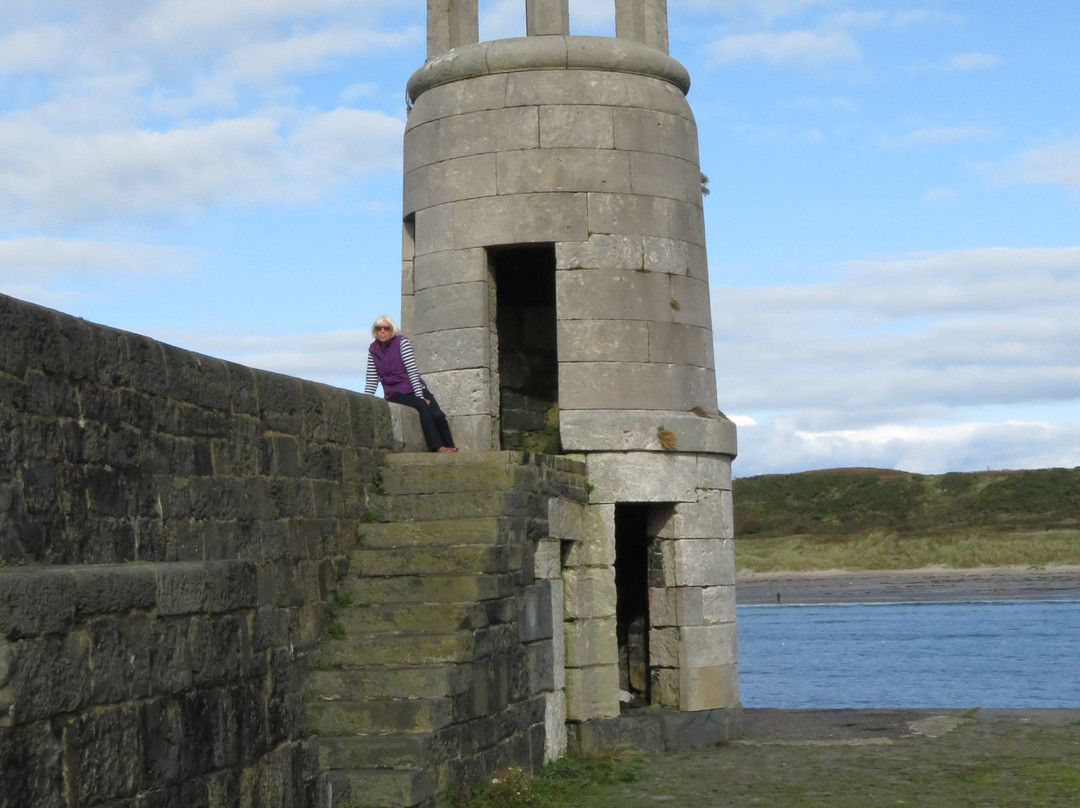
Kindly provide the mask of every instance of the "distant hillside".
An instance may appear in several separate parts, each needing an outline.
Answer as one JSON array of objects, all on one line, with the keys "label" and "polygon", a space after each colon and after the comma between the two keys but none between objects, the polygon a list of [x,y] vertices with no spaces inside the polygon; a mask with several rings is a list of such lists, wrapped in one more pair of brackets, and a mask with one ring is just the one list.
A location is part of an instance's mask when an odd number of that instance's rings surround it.
[{"label": "distant hillside", "polygon": [[838,469],[783,475],[767,475],[735,479],[733,487],[736,537],[745,538],[801,535],[834,536],[880,531],[899,534],[926,534],[975,528],[991,531],[1070,529],[1080,527],[1080,467],[1017,471],[996,471],[926,475],[878,469]]}]

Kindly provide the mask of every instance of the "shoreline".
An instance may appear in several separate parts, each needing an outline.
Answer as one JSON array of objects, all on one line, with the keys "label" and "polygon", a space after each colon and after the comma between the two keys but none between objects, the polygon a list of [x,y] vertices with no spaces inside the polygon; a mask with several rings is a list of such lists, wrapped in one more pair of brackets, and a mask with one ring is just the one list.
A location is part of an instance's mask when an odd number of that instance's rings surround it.
[{"label": "shoreline", "polygon": [[1080,600],[1080,565],[1048,565],[1035,567],[1021,566],[984,567],[967,569],[940,567],[899,570],[821,570],[798,572],[737,573],[735,580],[737,605],[775,605],[973,601],[996,600]]}]

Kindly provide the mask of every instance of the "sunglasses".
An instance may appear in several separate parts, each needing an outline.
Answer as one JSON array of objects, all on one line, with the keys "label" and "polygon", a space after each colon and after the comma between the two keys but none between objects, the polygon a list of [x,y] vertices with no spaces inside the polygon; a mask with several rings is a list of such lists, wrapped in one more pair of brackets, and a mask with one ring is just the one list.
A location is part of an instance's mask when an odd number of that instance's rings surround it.
[{"label": "sunglasses", "polygon": [[392,326],[383,325],[379,325],[375,327],[376,332],[377,331],[388,331],[392,330]]}]

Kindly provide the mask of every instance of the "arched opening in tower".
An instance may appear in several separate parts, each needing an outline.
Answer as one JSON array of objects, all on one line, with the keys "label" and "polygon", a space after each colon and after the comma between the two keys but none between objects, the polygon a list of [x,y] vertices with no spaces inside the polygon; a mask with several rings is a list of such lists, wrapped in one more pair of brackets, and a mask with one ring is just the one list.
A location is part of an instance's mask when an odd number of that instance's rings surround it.
[{"label": "arched opening in tower", "polygon": [[560,452],[558,408],[558,375],[555,297],[555,250],[552,244],[489,248],[489,262],[495,287],[495,326],[497,334],[498,354],[500,445],[503,450],[520,450],[556,454]]}]

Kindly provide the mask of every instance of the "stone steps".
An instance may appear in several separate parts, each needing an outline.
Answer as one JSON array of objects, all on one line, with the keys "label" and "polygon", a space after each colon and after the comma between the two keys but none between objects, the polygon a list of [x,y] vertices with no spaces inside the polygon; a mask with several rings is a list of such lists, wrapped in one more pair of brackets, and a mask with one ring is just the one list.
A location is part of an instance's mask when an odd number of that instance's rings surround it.
[{"label": "stone steps", "polygon": [[526,515],[532,502],[531,495],[521,491],[482,490],[424,494],[390,494],[373,498],[372,506],[381,522],[422,522],[481,518],[495,515],[514,516]]},{"label": "stone steps", "polygon": [[320,736],[319,750],[320,765],[323,770],[408,770],[419,759],[424,759],[427,747],[435,737],[433,733],[415,732],[390,735],[373,735],[340,737]]},{"label": "stone steps", "polygon": [[[388,491],[400,494],[420,494],[455,493],[484,490],[507,490],[514,487],[521,476],[520,466],[513,462],[513,455],[506,452],[460,452],[451,456],[435,454],[418,454],[400,453],[387,458],[381,473],[382,486]],[[446,475],[442,472],[447,466],[469,470],[467,474]]]},{"label": "stone steps", "polygon": [[508,453],[461,453],[453,454],[396,454],[386,458],[373,508],[380,521],[361,526],[358,548],[350,556],[350,572],[339,588],[346,604],[335,608],[335,635],[324,639],[312,653],[308,686],[308,727],[320,736],[321,803],[332,808],[359,805],[401,808],[434,804],[438,733],[465,718],[475,698],[473,660],[518,639],[511,622],[515,581],[507,571],[521,565],[508,548],[522,544],[514,540],[512,516],[528,498],[514,487],[521,474]]},{"label": "stone steps", "polygon": [[321,805],[349,808],[362,806],[366,808],[396,808],[433,804],[434,784],[431,774],[421,769],[338,769],[323,774],[323,792]]},{"label": "stone steps", "polygon": [[455,574],[473,574],[496,573],[507,566],[507,547],[489,544],[463,544],[454,546],[398,547],[356,550],[350,556],[350,567],[354,575],[365,577],[390,577],[416,575]]},{"label": "stone steps", "polygon": [[332,639],[322,643],[312,655],[313,665],[325,669],[393,664],[411,665],[437,664],[456,661],[473,650],[472,632],[454,631],[443,634],[381,633],[345,637],[342,641]]},{"label": "stone steps", "polygon": [[510,596],[513,585],[512,575],[504,574],[478,576],[471,573],[452,575],[410,575],[364,579],[349,579],[342,584],[341,591],[346,594],[357,604],[452,603],[471,603]]},{"label": "stone steps", "polygon": [[318,698],[329,701],[346,701],[355,699],[359,693],[373,699],[435,698],[446,695],[458,695],[468,690],[468,677],[460,665],[454,664],[409,666],[402,665],[368,666],[361,669],[316,669],[309,673],[309,692]]},{"label": "stone steps", "polygon": [[383,603],[364,608],[343,609],[337,618],[346,637],[373,632],[407,632],[425,630],[432,632],[450,632],[460,630],[474,630],[486,627],[494,620],[499,621],[501,617],[479,603],[467,602],[448,603],[444,602],[406,602],[391,604]]},{"label": "stone steps", "polygon": [[417,698],[401,699],[364,699],[333,701],[313,701],[308,704],[308,729],[323,737],[337,737],[341,738],[362,736],[401,735],[403,727],[408,727],[406,733],[431,732],[451,725],[454,715],[454,700],[448,697],[424,699]]},{"label": "stone steps", "polygon": [[362,525],[358,542],[361,549],[373,549],[406,547],[411,548],[430,546],[496,543],[503,525],[509,521],[498,517],[474,517],[458,519],[430,520],[422,522],[373,523]]}]

